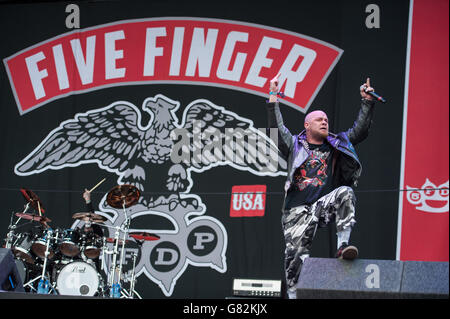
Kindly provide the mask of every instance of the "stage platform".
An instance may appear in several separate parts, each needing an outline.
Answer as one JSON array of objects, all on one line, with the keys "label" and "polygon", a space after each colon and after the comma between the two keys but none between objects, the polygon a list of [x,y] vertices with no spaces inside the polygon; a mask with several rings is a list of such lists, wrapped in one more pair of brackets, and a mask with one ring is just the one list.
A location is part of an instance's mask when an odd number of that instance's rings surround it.
[{"label": "stage platform", "polygon": [[1,291],[0,289],[0,299],[45,299],[49,300],[56,299],[75,299],[88,300],[111,299],[109,298],[92,297],[84,296],[74,296],[64,295],[46,294],[28,293],[24,292],[6,291]]},{"label": "stage platform", "polygon": [[376,299],[380,298],[387,299],[432,298],[449,298],[449,262],[441,262],[402,261],[390,260],[374,260],[358,259],[350,261],[328,258],[307,258],[304,263],[297,286],[297,299],[329,299],[340,298],[363,299]]}]

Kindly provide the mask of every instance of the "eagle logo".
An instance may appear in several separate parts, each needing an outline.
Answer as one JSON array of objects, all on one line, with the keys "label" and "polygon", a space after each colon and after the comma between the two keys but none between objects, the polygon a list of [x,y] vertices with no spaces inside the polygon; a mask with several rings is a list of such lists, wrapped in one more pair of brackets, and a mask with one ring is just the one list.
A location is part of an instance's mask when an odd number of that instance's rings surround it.
[{"label": "eagle logo", "polygon": [[[142,192],[138,204],[127,208],[127,214],[133,219],[148,215],[164,216],[174,226],[167,230],[155,230],[149,225],[140,225],[139,229],[130,229],[130,231],[149,231],[159,235],[161,240],[146,242],[135,250],[139,251],[136,272],[137,276],[144,274],[151,280],[158,284],[166,296],[171,296],[176,282],[188,265],[210,267],[221,272],[226,272],[226,254],[227,238],[226,229],[218,219],[205,215],[206,207],[198,195],[189,193],[193,185],[192,172],[201,173],[214,167],[227,165],[239,170],[262,176],[277,176],[286,174],[287,162],[280,154],[271,132],[270,139],[263,129],[256,129],[251,121],[205,99],[199,99],[192,102],[185,108],[180,122],[175,112],[180,108],[180,103],[160,94],[144,99],[142,110],[151,117],[145,127],[142,122],[141,110],[131,103],[124,101],[117,101],[105,107],[76,114],[73,119],[65,120],[56,128],[27,156],[14,167],[16,175],[25,176],[41,173],[49,169],[55,170],[95,163],[103,170],[118,175],[117,184],[132,184]],[[121,226],[125,221],[122,211],[107,206],[105,195],[99,204],[99,213],[107,218],[106,225],[113,227]],[[82,227],[83,221],[76,221],[71,227]]]}]

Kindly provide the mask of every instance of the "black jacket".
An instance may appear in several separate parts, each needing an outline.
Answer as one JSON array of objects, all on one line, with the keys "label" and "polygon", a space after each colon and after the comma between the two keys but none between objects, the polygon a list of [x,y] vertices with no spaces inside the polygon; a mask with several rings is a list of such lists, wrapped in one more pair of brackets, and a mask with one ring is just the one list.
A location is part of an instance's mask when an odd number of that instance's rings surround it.
[{"label": "black jacket", "polygon": [[[372,121],[374,106],[375,102],[365,99],[361,99],[361,107],[358,116],[352,127],[346,131],[335,134],[330,132],[327,139],[331,146],[337,151],[333,160],[333,170],[335,187],[344,186],[356,186],[362,170],[362,166],[356,153],[354,146],[362,141],[367,137]],[[279,149],[282,156],[288,161],[287,174],[287,179],[285,185],[285,193],[290,188],[295,170],[307,159],[309,155],[303,144],[306,142],[306,132],[303,130],[299,135],[292,135],[289,130],[284,125],[278,102],[267,104],[268,118],[268,128],[278,128]]]}]

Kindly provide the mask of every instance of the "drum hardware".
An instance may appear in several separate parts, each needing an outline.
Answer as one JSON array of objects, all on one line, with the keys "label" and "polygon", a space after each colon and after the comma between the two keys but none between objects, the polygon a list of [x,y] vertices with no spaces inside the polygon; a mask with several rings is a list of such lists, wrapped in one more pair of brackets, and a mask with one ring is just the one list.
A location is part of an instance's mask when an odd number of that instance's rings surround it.
[{"label": "drum hardware", "polygon": [[25,213],[16,213],[15,215],[18,217],[28,220],[32,221],[36,221],[40,223],[43,226],[47,228],[48,226],[49,228],[48,222],[51,222],[51,219],[41,215],[29,214]]},{"label": "drum hardware", "polygon": [[150,241],[159,240],[160,238],[158,235],[145,232],[138,232],[136,233],[132,233],[131,232],[130,237],[133,238],[138,241]]},{"label": "drum hardware", "polygon": [[[110,269],[108,281],[108,287],[110,290],[110,296],[114,298],[119,298],[122,294],[126,296],[121,287],[123,264],[123,259],[125,255],[125,247],[131,222],[131,219],[126,212],[126,208],[130,207],[138,202],[140,195],[139,189],[132,185],[125,184],[116,186],[108,192],[106,200],[111,207],[120,209],[121,207],[125,216],[125,220],[122,227],[111,227],[115,229],[114,242],[114,248],[112,254],[112,263]],[[119,244],[121,244],[119,262],[117,266],[117,260],[119,253]],[[123,238],[120,240],[120,232],[123,232]]]},{"label": "drum hardware", "polygon": [[[136,280],[135,273],[137,254],[133,252],[132,254],[133,262],[133,266],[131,274],[130,285],[130,292],[129,292],[125,289],[123,290],[125,297],[133,299],[134,297],[134,293],[139,299],[143,299],[142,298],[135,289]],[[139,245],[140,247],[146,241],[150,241],[159,240],[160,238],[158,235],[145,232],[138,232],[134,233],[130,233],[130,238],[133,238]]]},{"label": "drum hardware", "polygon": [[106,200],[109,205],[114,208],[123,209],[127,208],[136,204],[140,196],[140,192],[138,188],[132,185],[126,184],[116,186],[108,192]]},{"label": "drum hardware", "polygon": [[92,227],[91,229],[92,224],[100,225],[105,222],[107,218],[101,215],[89,212],[80,212],[72,215],[72,219],[77,219],[85,222],[84,231],[80,235],[81,247],[82,255],[90,259],[94,259],[98,258],[101,252],[102,246],[101,239],[98,235],[94,233]]},{"label": "drum hardware", "polygon": [[[57,247],[56,241],[52,241],[50,246],[49,244],[48,246],[47,236],[49,236],[49,232],[44,230],[43,230],[41,234],[35,236],[31,248],[34,254],[40,258],[44,260],[48,249],[47,259],[53,259],[56,251]],[[58,229],[57,234],[55,240],[58,240],[59,231]],[[49,228],[48,230],[52,231],[53,230]],[[48,248],[46,247],[49,246]]]},{"label": "drum hardware", "polygon": [[[133,258],[133,267],[131,271],[131,275],[123,275],[123,282],[130,282],[129,292],[125,287],[121,287],[118,280],[113,283],[110,289],[110,296],[118,299],[121,295],[125,298],[133,299],[135,294],[139,299],[143,299],[135,289],[136,281],[136,262],[137,254],[133,252],[131,255]],[[117,235],[115,238],[113,237],[108,238],[104,237],[103,240],[103,248],[108,243],[118,244],[119,246],[132,242],[129,240],[117,239]],[[102,260],[101,269],[104,270],[106,269],[105,262],[105,253],[110,255],[114,254],[114,250],[107,250],[104,248],[102,251]],[[119,276],[119,272],[116,267],[114,274],[111,270],[112,275],[115,278]],[[128,237],[133,239],[133,236]],[[108,276],[109,280],[112,278]],[[124,251],[122,247],[122,252]]]},{"label": "drum hardware", "polygon": [[20,191],[27,202],[41,215],[46,212],[38,196],[32,191],[28,189],[24,188],[23,187]]},{"label": "drum hardware", "polygon": [[[122,240],[119,238],[120,232],[124,228],[120,226],[111,226],[98,224],[99,225],[115,229],[115,233],[114,237],[108,238],[102,236],[101,261],[100,269],[104,271],[107,276],[107,283],[104,289],[105,296],[120,298],[120,286],[118,278],[117,256],[119,253],[119,245],[122,244]],[[109,268],[109,273],[105,262],[106,258],[106,255],[113,255],[113,260]],[[114,247],[111,251],[106,248],[108,243],[113,243]],[[91,223],[96,224],[98,223]]]},{"label": "drum hardware", "polygon": [[[105,226],[115,229],[115,233],[114,238],[110,238],[104,239],[104,243],[106,246],[106,242],[110,242],[114,243],[113,251],[108,251],[105,249],[104,253],[112,255],[112,262],[110,266],[110,270],[108,276],[108,280],[109,296],[115,298],[120,298],[120,285],[122,268],[122,264],[124,253],[125,243],[127,242],[126,238],[129,227],[130,222],[130,218],[126,214],[125,226]],[[121,248],[119,260],[119,264],[118,266],[119,244],[121,245]],[[124,232],[123,239],[120,239],[120,232]]]},{"label": "drum hardware", "polygon": [[[15,230],[18,228],[18,224],[21,219],[20,217],[15,223],[13,223],[14,217],[14,213],[11,214],[10,223],[8,227],[8,231],[5,246],[5,248],[11,248],[12,246],[12,242]],[[24,211],[21,213],[25,214],[28,210],[30,205],[28,202],[25,206]]]},{"label": "drum hardware", "polygon": [[[22,217],[16,215],[20,214],[19,215],[23,214],[28,215],[25,213],[29,210],[30,206],[30,202],[25,205],[24,211],[20,213],[14,213],[14,212],[11,214],[10,223],[8,227],[8,231],[5,244],[5,248],[12,248],[13,240],[14,237],[18,237],[15,234],[16,230],[21,227],[25,226],[32,222],[32,219],[28,222],[21,225],[18,225],[18,224],[22,218]],[[15,216],[19,217],[15,223],[14,222],[14,216]]]},{"label": "drum hardware", "polygon": [[56,230],[56,234],[57,235],[53,236],[53,229],[47,229],[45,239],[46,237],[46,249],[44,255],[44,261],[41,274],[35,278],[24,284],[24,287],[28,285],[31,289],[36,290],[31,284],[36,281],[39,280],[37,292],[39,294],[48,294],[51,292],[56,295],[56,291],[52,284],[51,284],[49,276],[47,276],[47,265],[49,257],[50,251],[50,242],[53,240],[58,240],[59,230]]},{"label": "drum hardware", "polygon": [[[119,290],[120,288],[120,282],[121,284],[123,266],[125,254],[125,244],[127,240],[126,240],[130,226],[131,222],[131,220],[126,214],[125,227],[126,227],[123,232],[124,237],[121,244],[122,244],[122,246],[120,256],[119,268],[118,275],[118,279],[117,283],[119,286]],[[125,211],[125,204],[124,206],[124,213]],[[117,293],[114,295],[117,296]]]},{"label": "drum hardware", "polygon": [[[111,238],[105,238],[106,242],[109,243],[115,244],[116,242],[116,238],[115,238],[109,237]],[[123,241],[124,240],[120,239],[118,241],[120,246],[121,244],[122,246]],[[131,242],[130,240],[125,240],[126,245],[127,244]]]},{"label": "drum hardware", "polygon": [[[20,190],[27,202],[24,208],[23,212],[14,214],[20,218],[13,225],[14,212],[12,215],[10,220],[10,224],[8,228],[9,230],[6,241],[5,248],[11,248],[12,243],[12,239],[16,229],[25,225],[17,226],[19,222],[22,218],[32,221],[38,221],[45,225],[46,223],[51,221],[50,219],[42,218],[42,213],[45,211],[41,202],[38,196],[32,191],[28,189],[22,188]],[[39,211],[39,215],[41,218],[37,218],[36,215],[31,214],[27,214],[28,209],[29,211],[30,206],[36,210]]]},{"label": "drum hardware", "polygon": [[104,297],[104,288],[105,284],[99,269],[97,267],[95,262],[91,259],[86,258],[83,254],[81,254],[75,258],[70,258],[63,255],[59,259],[54,262],[51,275],[52,283],[58,294],[64,295],[83,296],[95,296]]},{"label": "drum hardware", "polygon": [[107,220],[107,218],[101,215],[89,212],[79,212],[81,213],[76,213],[72,215],[72,218],[75,219],[81,220],[87,222],[102,223]]},{"label": "drum hardware", "polygon": [[[30,223],[39,222],[43,227],[48,228],[48,222],[52,221],[41,214],[45,211],[38,196],[30,190],[22,188],[20,190],[27,202],[23,211],[19,213],[13,213],[11,219],[5,247],[10,248],[14,253],[17,262],[25,261],[24,267],[20,267],[26,274],[21,276],[23,277],[24,281],[23,287],[32,291],[36,291],[40,293],[49,291],[49,286],[48,281],[45,276],[46,275],[47,261],[49,253],[49,249],[51,230],[49,233],[46,244],[44,263],[41,275],[31,280],[28,280],[31,274],[31,270],[35,271],[40,266],[38,261],[32,253],[34,253],[33,244],[35,244],[38,237],[34,236],[33,232],[28,231],[16,234],[18,228],[22,227]],[[39,213],[38,215],[28,213],[30,207],[35,209]],[[38,280],[40,280],[37,291],[32,284]],[[30,221],[19,226],[18,224],[22,219]],[[14,216],[19,217],[17,221],[13,223]]]},{"label": "drum hardware", "polygon": [[82,234],[82,247],[83,255],[89,259],[95,259],[99,257],[102,249],[102,246],[101,237],[96,234],[92,232],[90,232]]},{"label": "drum hardware", "polygon": [[75,229],[65,229],[63,232],[63,236],[61,244],[59,245],[59,249],[61,253],[67,257],[73,257],[77,256],[80,252],[79,244],[80,238],[80,233]]},{"label": "drum hardware", "polygon": [[[122,209],[125,219],[121,226],[108,226],[103,223],[108,219],[98,214],[87,212],[76,213],[71,217],[85,222],[84,233],[78,229],[51,228],[48,224],[52,220],[43,215],[45,211],[41,201],[32,191],[24,188],[20,190],[27,202],[22,213],[12,213],[7,235],[5,247],[13,250],[16,260],[22,271],[24,287],[31,292],[43,294],[97,295],[106,297],[121,298],[142,298],[135,289],[137,280],[136,271],[137,253],[132,253],[132,269],[125,274],[123,268],[126,256],[124,247],[132,240],[142,245],[145,241],[158,240],[158,235],[142,232],[129,233],[131,220],[125,209],[139,202],[140,192],[134,185],[120,185],[115,187],[108,193],[106,202],[112,207]],[[113,237],[109,238],[96,235],[90,227],[94,224],[115,229]],[[19,228],[37,221],[38,233],[34,227],[32,231],[19,232]],[[105,255],[111,255],[112,262],[107,266]],[[94,262],[96,258],[101,258],[101,266]],[[91,191],[103,183],[103,178]],[[107,244],[113,244],[113,249],[107,249]],[[105,281],[100,274],[102,270],[105,274]],[[29,209],[34,209],[38,213],[30,213]],[[127,283],[127,288],[123,287],[122,283]],[[23,219],[27,222],[19,225]],[[18,218],[14,223],[14,217]]]},{"label": "drum hardware", "polygon": [[[16,236],[15,233],[16,229],[24,226],[30,223],[26,223],[18,226],[18,224],[21,219],[22,218],[18,218],[16,222],[14,224],[14,218],[15,214],[14,211],[11,215],[10,222],[5,243],[5,248],[9,248],[9,249],[13,248],[13,242],[14,238],[17,238],[17,234]],[[29,208],[29,203],[27,203],[23,212],[21,213],[26,213],[26,212]]]},{"label": "drum hardware", "polygon": [[[130,287],[129,292],[125,289],[122,290],[123,293],[125,297],[130,299],[134,299],[134,295],[136,295],[139,299],[143,299],[142,298],[135,289],[136,279],[135,274],[135,270],[136,264],[137,254],[133,252],[132,254],[133,260],[133,265],[131,279],[129,280],[130,282]],[[124,280],[128,279],[129,278],[124,278]]]},{"label": "drum hardware", "polygon": [[[36,250],[35,246],[36,242],[36,237],[30,232],[25,232],[16,234],[17,229],[25,226],[32,222],[37,221],[41,223],[44,227],[48,227],[47,222],[52,221],[46,217],[25,213],[29,208],[29,202],[25,208],[24,212],[20,213],[13,213],[11,217],[11,221],[9,227],[9,231],[7,235],[6,243],[5,247],[11,249],[15,256],[17,258],[26,262],[30,264],[34,264],[35,260],[34,256],[31,254]],[[28,220],[31,222],[18,225],[18,222],[22,219]],[[13,221],[14,215],[18,217],[18,219],[14,224]]]},{"label": "drum hardware", "polygon": [[75,261],[65,265],[56,272],[56,288],[59,294],[66,295],[70,295],[93,296],[100,293],[99,290],[101,286],[101,279],[100,275],[94,266],[84,261]]},{"label": "drum hardware", "polygon": [[35,260],[34,255],[33,257],[31,248],[32,244],[32,235],[29,233],[22,233],[18,235],[14,235],[17,239],[15,240],[13,245],[11,249],[13,253],[16,258],[25,262],[29,264],[34,264]]}]

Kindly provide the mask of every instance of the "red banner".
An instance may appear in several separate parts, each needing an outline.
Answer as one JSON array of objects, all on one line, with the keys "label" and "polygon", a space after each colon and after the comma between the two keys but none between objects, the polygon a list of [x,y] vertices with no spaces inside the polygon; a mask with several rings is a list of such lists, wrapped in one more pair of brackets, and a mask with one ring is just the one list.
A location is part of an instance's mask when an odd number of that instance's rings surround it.
[{"label": "red banner", "polygon": [[281,71],[280,84],[286,96],[281,102],[305,112],[341,55],[343,50],[320,40],[284,30],[258,25],[225,20],[190,18],[156,18],[150,19],[122,21],[68,33],[37,44],[5,59],[4,61],[19,110],[22,114],[54,100],[71,94],[85,92],[111,86],[140,84],[188,84],[218,86],[264,96],[269,93],[269,80]]},{"label": "red banner", "polygon": [[397,259],[404,260],[435,261],[449,261],[449,95],[449,0],[430,1],[426,0],[415,0],[411,2],[410,20],[409,59],[405,95],[403,146],[401,184],[401,188],[407,190],[401,193],[399,204],[399,225],[397,245]]}]

